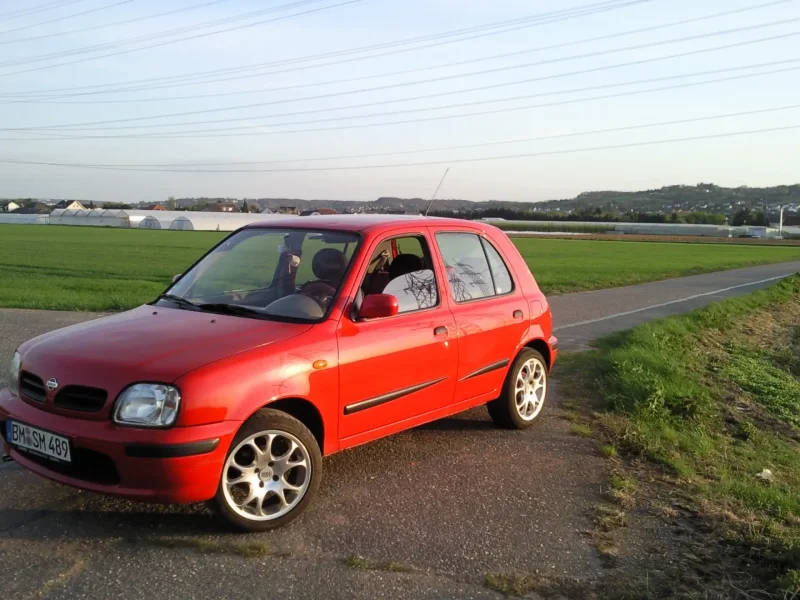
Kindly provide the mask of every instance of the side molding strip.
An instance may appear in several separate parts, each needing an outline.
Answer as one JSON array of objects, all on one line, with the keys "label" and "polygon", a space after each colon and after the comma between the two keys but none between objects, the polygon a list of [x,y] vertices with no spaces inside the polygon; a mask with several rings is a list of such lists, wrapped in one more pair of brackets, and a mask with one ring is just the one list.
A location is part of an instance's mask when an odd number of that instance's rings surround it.
[{"label": "side molding strip", "polygon": [[481,368],[475,371],[460,379],[459,381],[463,381],[497,370],[501,369],[505,367],[509,364],[510,360],[508,359],[505,359]]},{"label": "side molding strip", "polygon": [[376,397],[361,401],[345,406],[344,411],[344,415],[348,415],[380,405],[403,397],[437,384],[448,379],[445,377],[419,384]]}]

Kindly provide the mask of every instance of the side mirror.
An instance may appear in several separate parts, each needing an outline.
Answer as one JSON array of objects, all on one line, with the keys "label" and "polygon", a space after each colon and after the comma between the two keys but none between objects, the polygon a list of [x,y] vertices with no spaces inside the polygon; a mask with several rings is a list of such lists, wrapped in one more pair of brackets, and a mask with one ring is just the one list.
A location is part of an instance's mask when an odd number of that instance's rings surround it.
[{"label": "side mirror", "polygon": [[372,294],[364,297],[358,313],[358,319],[372,319],[390,317],[396,315],[399,309],[398,299],[395,296],[386,294]]},{"label": "side mirror", "polygon": [[183,275],[181,274],[177,274],[173,276],[172,281],[174,283]]}]

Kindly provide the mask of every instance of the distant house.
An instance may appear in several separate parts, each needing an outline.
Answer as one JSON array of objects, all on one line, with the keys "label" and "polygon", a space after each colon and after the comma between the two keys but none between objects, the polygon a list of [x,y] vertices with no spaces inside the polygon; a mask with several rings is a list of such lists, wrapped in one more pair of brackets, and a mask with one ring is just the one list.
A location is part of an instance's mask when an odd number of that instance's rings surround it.
[{"label": "distant house", "polygon": [[55,205],[52,209],[79,210],[84,210],[85,208],[79,201],[62,200]]},{"label": "distant house", "polygon": [[160,204],[153,204],[151,205],[146,205],[142,208],[145,210],[162,211],[166,211],[168,210],[164,205]]},{"label": "distant house", "polygon": [[206,211],[213,212],[237,212],[237,208],[235,203],[229,202],[221,202],[207,205]]},{"label": "distant house", "polygon": [[334,209],[326,208],[322,208],[318,209],[314,209],[306,210],[300,212],[300,216],[328,215],[333,215],[338,213]]},{"label": "distant house", "polygon": [[278,212],[280,214],[289,214],[294,215],[298,214],[298,212],[297,207],[293,206],[280,206]]},{"label": "distant house", "polygon": [[5,201],[0,203],[0,212],[12,212],[16,211],[20,208],[19,204],[13,201]]},{"label": "distant house", "polygon": [[50,206],[42,202],[36,202],[36,203],[25,206],[13,212],[17,214],[50,214],[51,210]]}]

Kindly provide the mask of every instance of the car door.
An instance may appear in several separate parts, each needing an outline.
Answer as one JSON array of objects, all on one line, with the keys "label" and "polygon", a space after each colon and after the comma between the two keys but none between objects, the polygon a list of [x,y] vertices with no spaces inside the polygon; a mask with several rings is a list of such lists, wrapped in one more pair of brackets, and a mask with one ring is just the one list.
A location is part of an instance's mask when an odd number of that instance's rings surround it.
[{"label": "car door", "polygon": [[[339,438],[346,447],[348,438],[363,435],[362,441],[403,429],[403,422],[447,406],[452,402],[456,381],[458,354],[455,320],[443,295],[442,273],[432,260],[427,229],[386,235],[375,240],[369,251],[367,262],[361,268],[359,294],[376,292],[367,277],[367,268],[375,263],[376,256],[391,248],[393,266],[412,265],[403,269],[388,268],[390,279],[381,291],[398,297],[399,311],[395,316],[376,319],[363,320],[352,314],[343,315],[338,331],[340,382],[340,413]],[[398,261],[398,248],[402,248],[404,260]],[[413,252],[419,252],[419,264],[412,257]]]},{"label": "car door", "polygon": [[528,330],[530,310],[520,287],[515,284],[507,263],[494,244],[485,236],[473,231],[439,231],[435,233],[436,245],[447,274],[448,288],[458,331],[459,349],[459,363],[454,401],[458,403],[482,396],[491,399],[499,394],[510,362],[514,359],[513,355]]}]

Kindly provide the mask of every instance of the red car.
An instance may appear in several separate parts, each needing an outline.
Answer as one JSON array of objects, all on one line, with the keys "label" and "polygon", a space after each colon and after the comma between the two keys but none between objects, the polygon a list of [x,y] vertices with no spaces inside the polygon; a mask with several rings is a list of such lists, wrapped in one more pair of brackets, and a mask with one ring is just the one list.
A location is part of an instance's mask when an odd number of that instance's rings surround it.
[{"label": "red car", "polygon": [[498,426],[521,429],[532,425],[545,403],[548,375],[558,354],[548,304],[515,246],[500,230],[486,224],[441,218],[343,215],[290,218],[249,226],[232,233],[180,276],[157,300],[132,310],[51,332],[24,343],[12,359],[9,387],[0,391],[0,425],[9,457],[35,473],[86,490],[146,501],[180,503],[214,500],[223,516],[242,529],[258,532],[284,524],[304,511],[320,486],[324,456],[483,404]]}]

